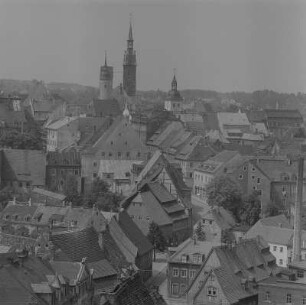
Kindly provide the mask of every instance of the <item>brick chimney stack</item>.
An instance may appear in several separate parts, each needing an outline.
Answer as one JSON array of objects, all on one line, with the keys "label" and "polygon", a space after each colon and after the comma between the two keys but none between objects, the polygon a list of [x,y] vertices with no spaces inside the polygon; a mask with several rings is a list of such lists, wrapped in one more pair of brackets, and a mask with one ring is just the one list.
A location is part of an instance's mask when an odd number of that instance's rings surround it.
[{"label": "brick chimney stack", "polygon": [[296,200],[295,205],[294,226],[293,250],[293,261],[300,261],[301,259],[301,211],[303,192],[303,183],[304,161],[304,157],[299,157],[298,162],[298,170],[297,185]]}]

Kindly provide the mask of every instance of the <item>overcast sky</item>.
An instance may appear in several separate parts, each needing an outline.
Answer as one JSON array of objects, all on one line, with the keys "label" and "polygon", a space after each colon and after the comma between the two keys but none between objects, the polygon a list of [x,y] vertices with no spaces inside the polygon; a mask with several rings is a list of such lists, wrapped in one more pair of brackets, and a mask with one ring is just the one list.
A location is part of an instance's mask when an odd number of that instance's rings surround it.
[{"label": "overcast sky", "polygon": [[210,0],[204,1],[184,0],[95,0],[0,0],[0,78],[25,79],[35,79],[47,81],[72,82],[88,85],[98,86],[99,67],[104,61],[104,51],[107,50],[109,63],[114,66],[115,76],[114,85],[118,85],[122,78],[122,60],[128,34],[129,14],[133,13],[134,44],[137,54],[137,87],[141,90],[169,89],[174,67],[176,70],[179,89],[208,89],[226,91],[268,89],[284,92],[306,92],[306,1],[284,0]]}]

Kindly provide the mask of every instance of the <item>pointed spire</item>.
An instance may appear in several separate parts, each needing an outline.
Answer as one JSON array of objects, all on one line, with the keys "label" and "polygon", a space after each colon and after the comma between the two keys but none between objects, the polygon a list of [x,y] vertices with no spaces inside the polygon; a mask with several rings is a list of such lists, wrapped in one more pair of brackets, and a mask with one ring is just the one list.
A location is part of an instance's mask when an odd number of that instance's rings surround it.
[{"label": "pointed spire", "polygon": [[107,52],[105,50],[105,62],[104,66],[107,66]]},{"label": "pointed spire", "polygon": [[171,84],[172,90],[177,90],[177,85],[176,74],[175,76],[176,72],[176,69],[174,69],[174,74],[173,79]]},{"label": "pointed spire", "polygon": [[133,41],[131,40],[133,40],[132,25],[132,15],[130,12],[130,20],[129,35],[129,40]]}]

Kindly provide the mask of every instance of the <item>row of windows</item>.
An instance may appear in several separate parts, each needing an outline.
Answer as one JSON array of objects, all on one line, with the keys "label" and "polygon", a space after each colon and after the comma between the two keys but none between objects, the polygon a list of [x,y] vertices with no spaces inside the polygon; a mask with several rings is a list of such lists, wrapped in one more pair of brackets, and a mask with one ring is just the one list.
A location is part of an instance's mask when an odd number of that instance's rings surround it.
[{"label": "row of windows", "polygon": [[209,183],[212,179],[212,177],[208,177],[207,175],[197,174],[195,172],[194,176],[195,180],[200,180],[198,181]]},{"label": "row of windows", "polygon": [[137,216],[131,215],[130,217],[133,219],[137,219],[142,220],[143,219],[149,221],[152,219],[148,216],[139,216],[141,215]]},{"label": "row of windows", "polygon": [[186,285],[184,284],[180,284],[180,285],[175,283],[173,284],[172,285],[172,294],[175,295],[183,294],[184,293],[186,289]]},{"label": "row of windows", "polygon": [[[278,248],[277,246],[273,246],[273,251],[276,252]],[[279,252],[283,253],[281,252],[283,252],[283,248],[281,245],[279,248]]]},{"label": "row of windows", "polygon": [[[288,304],[292,304],[292,295],[291,293],[287,293],[286,296],[286,303]],[[271,295],[269,291],[266,291],[265,296],[265,301],[266,301],[270,302],[271,300]],[[302,296],[302,303],[300,304],[305,305],[306,305],[306,296]]]},{"label": "row of windows", "polygon": [[[172,276],[175,277],[187,278],[188,272],[187,272],[188,270],[186,269],[173,268],[172,271]],[[191,279],[195,277],[196,271],[197,270],[189,270],[189,279],[190,277]]]},{"label": "row of windows", "polygon": [[[109,157],[116,156],[119,158],[124,157],[124,156],[128,158],[132,157],[131,156],[131,153],[130,152],[126,152],[125,154],[121,152],[117,152],[117,154],[112,152],[108,152],[108,154],[105,152],[101,152],[101,155],[102,157],[109,156]],[[137,152],[136,156],[139,158],[141,157],[141,152]]]}]

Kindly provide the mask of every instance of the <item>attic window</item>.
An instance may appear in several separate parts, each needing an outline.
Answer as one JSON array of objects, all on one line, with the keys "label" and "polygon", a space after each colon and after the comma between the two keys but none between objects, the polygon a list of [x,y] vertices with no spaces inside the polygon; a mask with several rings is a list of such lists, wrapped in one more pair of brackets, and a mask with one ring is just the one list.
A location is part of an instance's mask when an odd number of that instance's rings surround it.
[{"label": "attic window", "polygon": [[207,288],[207,296],[212,297],[216,297],[217,295],[217,289],[215,287],[211,286]]},{"label": "attic window", "polygon": [[9,219],[10,217],[10,215],[8,213],[5,217],[5,219]]},{"label": "attic window", "polygon": [[183,263],[187,263],[188,259],[188,255],[184,254],[181,256],[181,260]]},{"label": "attic window", "polygon": [[110,144],[113,145],[113,141],[111,141]]}]

